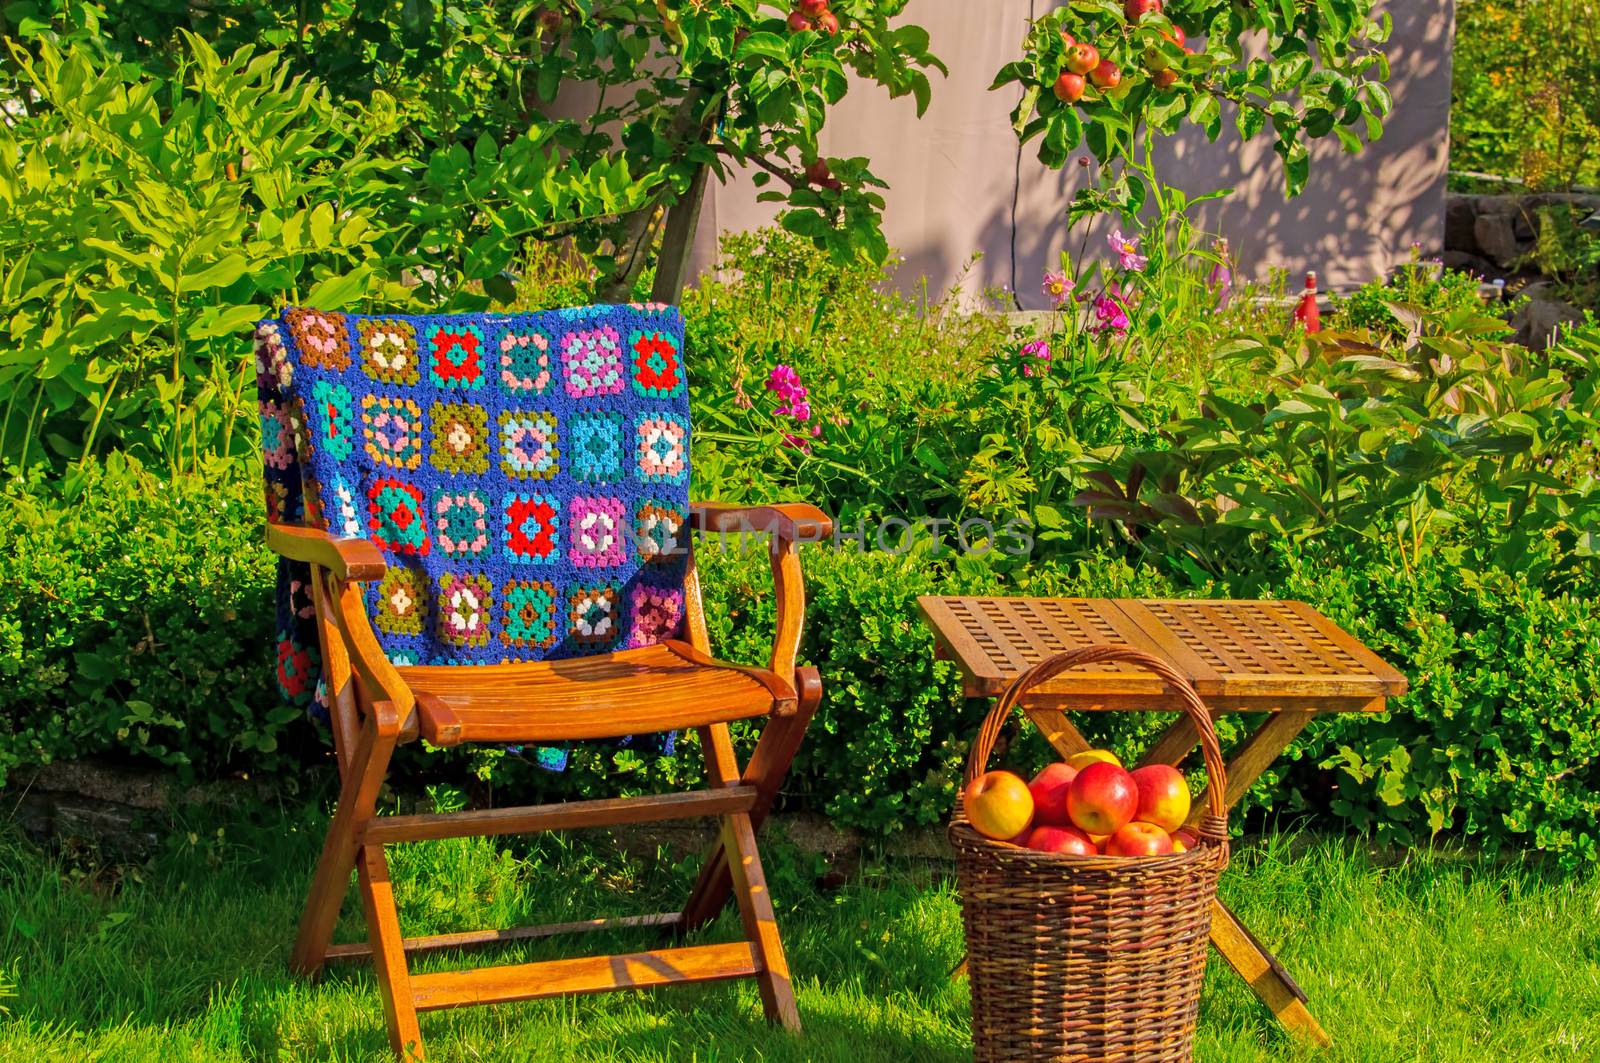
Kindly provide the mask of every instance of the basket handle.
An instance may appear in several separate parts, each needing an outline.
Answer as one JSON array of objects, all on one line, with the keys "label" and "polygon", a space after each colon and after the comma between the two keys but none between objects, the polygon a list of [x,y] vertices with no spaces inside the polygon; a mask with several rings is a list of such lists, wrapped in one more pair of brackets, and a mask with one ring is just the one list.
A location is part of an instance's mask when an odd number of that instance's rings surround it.
[{"label": "basket handle", "polygon": [[1187,678],[1161,658],[1126,645],[1101,645],[1065,651],[1041,662],[1015,678],[1005,690],[987,715],[969,752],[963,786],[968,786],[986,770],[995,743],[1006,720],[1029,690],[1054,678],[1061,673],[1078,666],[1109,661],[1133,664],[1163,679],[1180,701],[1181,709],[1197,730],[1209,783],[1207,792],[1209,808],[1202,820],[1200,833],[1222,841],[1227,839],[1225,794],[1226,774],[1219,743],[1209,712]]}]

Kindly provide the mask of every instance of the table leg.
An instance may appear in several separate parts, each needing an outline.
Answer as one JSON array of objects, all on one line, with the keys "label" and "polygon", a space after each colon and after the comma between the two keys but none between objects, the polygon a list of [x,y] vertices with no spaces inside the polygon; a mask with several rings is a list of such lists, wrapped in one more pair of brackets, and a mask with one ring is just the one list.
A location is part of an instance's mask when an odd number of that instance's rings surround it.
[{"label": "table leg", "polygon": [[1060,710],[1041,708],[1026,708],[1026,712],[1035,727],[1064,760],[1076,754],[1094,748]]},{"label": "table leg", "polygon": [[[1304,709],[1271,714],[1264,723],[1233,752],[1226,765],[1225,807],[1231,810],[1259,777],[1276,759],[1310,721],[1314,714]],[[1205,791],[1195,797],[1186,826],[1197,826],[1207,807],[1209,792]]]},{"label": "table leg", "polygon": [[1307,1008],[1303,992],[1272,954],[1266,950],[1244,924],[1218,900],[1213,905],[1211,941],[1226,961],[1293,1036],[1321,1047],[1331,1047],[1331,1039]]}]

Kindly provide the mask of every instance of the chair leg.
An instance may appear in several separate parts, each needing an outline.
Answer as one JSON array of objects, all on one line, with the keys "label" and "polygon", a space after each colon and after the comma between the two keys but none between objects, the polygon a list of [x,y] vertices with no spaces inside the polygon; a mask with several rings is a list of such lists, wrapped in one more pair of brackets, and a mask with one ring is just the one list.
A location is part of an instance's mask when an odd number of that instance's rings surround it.
[{"label": "chair leg", "polygon": [[797,1034],[801,1026],[788,967],[749,815],[744,812],[722,818],[721,845],[728,858],[736,897],[745,931],[761,969],[757,979],[767,1020]]},{"label": "chair leg", "polygon": [[360,846],[357,862],[358,882],[391,1046],[401,1063],[423,1060],[424,1053],[400,928],[385,856],[381,845]]},{"label": "chair leg", "polygon": [[374,815],[378,793],[398,737],[399,726],[392,708],[385,701],[374,706],[344,773],[338,803],[317,865],[290,962],[291,969],[307,977],[315,977],[322,969],[348,886],[350,872],[356,861],[357,831]]},{"label": "chair leg", "polygon": [[[753,831],[760,828],[766,817],[821,700],[820,678],[814,668],[797,668],[800,696],[796,714],[786,717],[776,717],[769,720],[743,773],[742,782],[756,787],[761,795],[748,817]],[[713,921],[725,905],[732,892],[733,882],[729,872],[727,847],[720,841],[710,849],[698,880],[683,911],[680,932],[692,931]]]}]

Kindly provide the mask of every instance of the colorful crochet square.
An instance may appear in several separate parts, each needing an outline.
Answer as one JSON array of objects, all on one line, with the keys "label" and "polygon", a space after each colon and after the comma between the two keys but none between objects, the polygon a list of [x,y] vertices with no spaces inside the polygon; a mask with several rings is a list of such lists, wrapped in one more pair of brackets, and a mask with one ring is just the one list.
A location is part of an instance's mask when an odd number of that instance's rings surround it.
[{"label": "colorful crochet square", "polygon": [[409,321],[391,318],[367,318],[358,320],[357,330],[361,348],[363,370],[374,380],[395,385],[416,385],[420,379],[420,366],[415,328]]},{"label": "colorful crochet square", "polygon": [[646,413],[637,420],[635,428],[636,475],[647,483],[682,484],[688,481],[688,421],[686,416],[662,410]]},{"label": "colorful crochet square", "polygon": [[580,481],[588,483],[616,483],[624,477],[623,417],[620,413],[600,410],[586,410],[573,414],[569,421],[570,455],[574,476]]},{"label": "colorful crochet square", "polygon": [[632,369],[632,386],[635,393],[643,397],[661,399],[676,397],[684,393],[686,386],[680,351],[672,336],[661,330],[634,330],[629,335]]},{"label": "colorful crochet square", "polygon": [[426,347],[430,382],[436,387],[475,390],[483,386],[485,374],[484,355],[484,328],[476,324],[441,323],[430,326],[426,333]]},{"label": "colorful crochet square", "polygon": [[296,460],[294,434],[288,409],[282,403],[268,402],[259,402],[259,410],[261,419],[263,460],[267,467],[278,470],[287,470]]},{"label": "colorful crochet square", "polygon": [[549,337],[535,329],[508,325],[498,336],[495,343],[498,353],[501,385],[513,395],[527,395],[538,396],[544,394],[552,379]]},{"label": "colorful crochet square", "polygon": [[379,631],[395,635],[419,635],[423,633],[428,607],[428,590],[426,576],[417,569],[394,566],[386,570],[376,589],[373,605],[373,621]]},{"label": "colorful crochet square", "polygon": [[489,578],[481,574],[467,574],[446,572],[440,575],[438,582],[438,635],[441,641],[456,647],[486,646],[489,639],[489,621],[492,608],[492,585]]},{"label": "colorful crochet square", "polygon": [[487,550],[489,541],[488,524],[488,505],[478,490],[436,489],[432,497],[432,522],[433,540],[442,555],[449,558],[477,557]]},{"label": "colorful crochet square", "polygon": [[573,565],[588,568],[607,568],[621,566],[627,562],[627,519],[622,498],[579,496],[572,499],[570,515],[570,560]]},{"label": "colorful crochet square", "polygon": [[657,565],[688,557],[689,544],[687,526],[687,511],[659,500],[649,499],[640,503],[634,514],[633,536],[636,552],[642,561]]},{"label": "colorful crochet square", "polygon": [[327,313],[310,309],[290,309],[285,311],[285,318],[300,356],[301,364],[308,367],[341,372],[350,366],[350,343],[346,316],[340,313]]},{"label": "colorful crochet square", "polygon": [[388,395],[365,394],[361,400],[366,453],[374,462],[403,470],[415,470],[421,465],[423,429],[421,410],[413,400]]},{"label": "colorful crochet square", "polygon": [[500,434],[498,451],[501,468],[507,475],[515,478],[549,480],[558,475],[560,454],[557,415],[548,411],[520,411],[506,410],[499,415]]},{"label": "colorful crochet square", "polygon": [[620,589],[618,583],[608,582],[594,585],[575,585],[568,590],[568,637],[578,646],[589,652],[597,652],[612,648],[621,632]]},{"label": "colorful crochet square", "polygon": [[645,583],[637,583],[629,591],[629,610],[632,620],[628,641],[630,647],[652,645],[677,635],[683,618],[684,598],[682,588],[655,587]]},{"label": "colorful crochet square", "polygon": [[488,470],[490,450],[487,409],[476,404],[434,402],[430,410],[431,434],[430,462],[434,468],[445,472],[466,474],[483,473]]},{"label": "colorful crochet square", "polygon": [[356,436],[354,417],[354,400],[348,388],[341,384],[325,380],[316,380],[311,387],[316,435],[312,450],[322,449],[333,462],[347,461],[353,452]]},{"label": "colorful crochet square", "polygon": [[621,393],[624,387],[622,357],[619,331],[612,326],[603,325],[598,328],[568,332],[560,340],[560,352],[567,394],[575,398],[588,398]]},{"label": "colorful crochet square", "polygon": [[555,645],[560,631],[559,617],[559,596],[554,584],[548,581],[526,580],[511,580],[505,584],[501,594],[501,600],[504,616],[499,635],[502,644],[525,649],[550,649]]},{"label": "colorful crochet square", "polygon": [[542,493],[513,493],[504,496],[502,511],[502,541],[506,555],[511,562],[521,564],[552,564],[559,561],[560,502],[553,495]]},{"label": "colorful crochet square", "polygon": [[372,541],[381,548],[400,554],[425,555],[430,551],[422,492],[413,485],[391,477],[380,477],[367,489],[368,507],[368,523]]}]

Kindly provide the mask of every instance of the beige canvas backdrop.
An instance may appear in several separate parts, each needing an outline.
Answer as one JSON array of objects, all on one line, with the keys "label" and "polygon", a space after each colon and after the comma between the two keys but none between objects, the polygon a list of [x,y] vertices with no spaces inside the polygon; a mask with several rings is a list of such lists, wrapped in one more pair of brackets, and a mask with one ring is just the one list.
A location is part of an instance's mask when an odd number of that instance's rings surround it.
[{"label": "beige canvas backdrop", "polygon": [[[949,78],[934,77],[932,106],[920,121],[910,99],[891,100],[877,86],[857,84],[831,116],[821,141],[824,153],[835,157],[865,155],[888,185],[884,233],[905,260],[898,279],[909,288],[924,274],[935,291],[956,282],[975,251],[983,256],[962,283],[968,293],[1015,283],[1025,308],[1044,308],[1038,278],[1068,241],[1064,209],[1086,173],[1071,163],[1060,173],[1041,166],[1030,143],[1019,156],[1009,118],[1018,90],[986,91],[996,70],[1017,56],[1031,10],[1039,15],[1055,6],[1046,0],[913,0],[904,17],[929,29],[933,51],[950,66]],[[1331,138],[1314,146],[1309,186],[1291,201],[1283,194],[1281,168],[1265,137],[1242,145],[1227,114],[1224,133],[1214,145],[1190,128],[1166,145],[1159,165],[1166,180],[1194,194],[1230,186],[1234,195],[1199,208],[1205,227],[1228,237],[1244,275],[1265,277],[1271,267],[1318,271],[1324,289],[1358,286],[1408,258],[1410,244],[1437,251],[1442,241],[1454,0],[1393,0],[1385,5],[1395,21],[1389,52],[1395,109],[1382,140],[1356,156],[1343,153]],[[717,232],[750,230],[771,222],[777,207],[758,202],[749,172],[708,189],[693,259],[695,272],[713,264]]]}]

